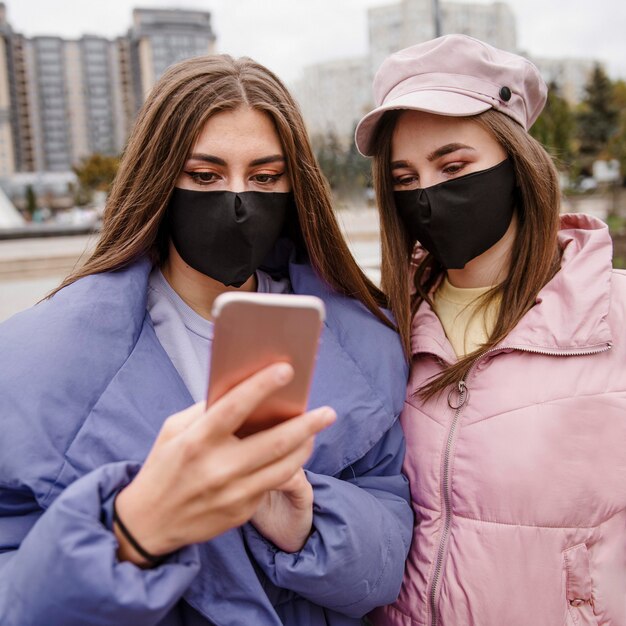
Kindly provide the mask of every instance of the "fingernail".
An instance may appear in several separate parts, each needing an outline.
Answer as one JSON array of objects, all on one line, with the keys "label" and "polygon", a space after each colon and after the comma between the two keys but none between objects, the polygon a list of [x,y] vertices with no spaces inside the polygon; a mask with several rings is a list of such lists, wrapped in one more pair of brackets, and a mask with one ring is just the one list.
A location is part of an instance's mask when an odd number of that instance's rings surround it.
[{"label": "fingernail", "polygon": [[328,425],[332,424],[336,419],[337,417],[336,413],[332,408],[328,407],[326,407],[325,409],[324,407],[322,414],[322,418],[325,424]]},{"label": "fingernail", "polygon": [[293,375],[293,370],[292,366],[287,363],[281,363],[276,367],[275,372],[275,378],[277,382],[283,384],[288,382],[292,379]]}]

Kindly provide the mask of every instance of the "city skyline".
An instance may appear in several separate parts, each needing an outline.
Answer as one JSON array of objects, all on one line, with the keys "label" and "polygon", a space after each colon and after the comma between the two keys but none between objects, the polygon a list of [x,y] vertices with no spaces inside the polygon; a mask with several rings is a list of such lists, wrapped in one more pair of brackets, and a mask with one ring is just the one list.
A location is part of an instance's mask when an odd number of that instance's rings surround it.
[{"label": "city skyline", "polygon": [[[0,73],[0,95],[4,118],[0,126],[0,175],[6,176],[16,172],[48,171],[67,172],[81,159],[93,153],[112,155],[120,152],[143,98],[168,65],[190,56],[223,51],[238,53],[220,42],[215,11],[175,7],[147,8],[144,0],[136,0],[130,10],[130,24],[122,34],[96,33],[91,29],[70,37],[66,30],[30,35],[14,22],[10,4],[15,0],[0,2],[3,43],[0,57],[7,63]],[[361,0],[369,7],[366,13],[367,53],[346,58],[332,48],[335,58],[306,65],[301,59],[298,76],[287,82],[299,102],[310,134],[318,139],[330,133],[348,146],[357,120],[372,105],[371,82],[376,69],[389,53],[435,36],[432,0]],[[520,33],[512,2],[465,2],[458,0],[441,0],[442,33],[463,32],[506,50],[523,53]],[[589,57],[542,57],[524,52],[538,66],[546,81],[553,81],[573,107],[581,100],[594,63]],[[259,23],[256,30],[264,36],[272,30]],[[129,6],[129,0],[118,0],[113,6]],[[238,6],[249,5],[253,0],[237,0]],[[344,0],[343,8],[357,0]],[[303,7],[309,0],[301,0],[297,7]],[[596,59],[606,70],[606,61]],[[285,0],[273,0],[275,7]]]},{"label": "city skyline", "polygon": [[72,167],[91,154],[112,156],[121,152],[135,117],[146,95],[167,67],[180,60],[214,52],[215,35],[211,25],[211,13],[204,11],[184,11],[136,9],[132,13],[132,27],[125,35],[110,39],[94,35],[84,35],[79,39],[45,36],[26,37],[15,29],[7,18],[5,4],[0,2],[0,177],[11,177],[14,173],[41,172],[71,173]]},{"label": "city skyline", "polygon": [[[217,39],[217,51],[239,56],[248,55],[269,66],[288,82],[298,80],[305,66],[329,60],[361,55],[367,53],[367,8],[391,4],[395,0],[344,0],[340,3],[329,0],[300,0],[295,4],[289,0],[272,0],[270,4],[252,0],[114,0],[104,5],[87,3],[76,0],[5,0],[9,20],[15,29],[29,37],[44,34],[73,38],[87,34],[114,37],[124,34],[130,26],[128,17],[134,8],[150,7],[207,10],[212,13]],[[590,58],[603,62],[611,77],[626,79],[626,46],[623,42],[626,14],[620,0],[602,0],[593,4],[583,1],[551,0],[550,4],[540,0],[507,0],[517,19],[519,50],[536,56]]]}]

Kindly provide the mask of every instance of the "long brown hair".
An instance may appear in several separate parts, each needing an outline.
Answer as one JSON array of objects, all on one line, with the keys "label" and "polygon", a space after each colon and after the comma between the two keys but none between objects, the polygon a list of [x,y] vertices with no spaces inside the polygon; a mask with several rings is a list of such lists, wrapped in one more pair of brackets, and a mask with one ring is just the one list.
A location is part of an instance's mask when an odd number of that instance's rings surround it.
[{"label": "long brown hair", "polygon": [[142,108],[130,136],[106,205],[101,234],[93,253],[81,267],[68,276],[54,293],[84,276],[123,268],[143,255],[148,255],[154,264],[161,264],[167,258],[167,222],[164,218],[171,193],[198,135],[209,118],[216,113],[245,106],[264,112],[273,120],[284,150],[296,205],[299,227],[309,260],[322,279],[337,292],[357,298],[377,317],[387,325],[392,326],[379,307],[387,304],[385,296],[364,274],[355,262],[340,231],[333,209],[330,191],[313,154],[301,114],[295,101],[280,80],[270,70],[248,58],[234,59],[226,54],[188,59],[170,67],[153,88]]},{"label": "long brown hair", "polygon": [[[557,171],[547,151],[520,126],[506,116],[494,110],[490,110],[470,118],[485,129],[503,146],[514,166],[518,189],[518,203],[516,207],[518,227],[511,254],[512,261],[508,273],[502,282],[487,293],[480,302],[482,312],[494,302],[507,303],[499,308],[495,325],[486,343],[449,366],[420,390],[422,398],[429,398],[451,385],[463,380],[477,357],[500,343],[534,304],[538,291],[558,272],[560,257],[557,240],[560,206],[560,195]],[[373,176],[380,212],[382,247],[382,288],[388,296],[391,309],[396,319],[405,351],[410,357],[410,335],[411,321],[421,303],[425,301],[432,305],[430,295],[445,271],[431,254],[426,254],[411,268],[416,243],[409,238],[398,217],[393,198],[393,185],[390,168],[392,136],[401,111],[392,111],[385,114],[377,126],[374,142]]]}]

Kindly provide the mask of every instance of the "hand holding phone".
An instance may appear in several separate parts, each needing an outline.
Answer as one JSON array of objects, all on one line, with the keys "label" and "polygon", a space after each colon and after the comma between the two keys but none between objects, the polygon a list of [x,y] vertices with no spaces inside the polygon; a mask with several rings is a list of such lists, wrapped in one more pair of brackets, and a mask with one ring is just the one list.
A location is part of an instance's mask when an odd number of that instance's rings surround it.
[{"label": "hand holding phone", "polygon": [[[322,407],[246,438],[238,438],[233,436],[258,404],[293,379],[293,368],[273,365],[251,376],[209,408],[203,401],[167,418],[140,470],[131,483],[122,489],[115,500],[118,516],[143,550],[155,556],[165,555],[185,545],[204,542],[246,522],[256,514],[258,527],[272,537],[272,529],[277,529],[274,511],[262,505],[269,493],[276,494],[293,481],[312,452],[314,435],[334,422],[335,414],[329,407]],[[130,561],[142,567],[151,565],[120,530],[119,525],[114,524],[114,531],[119,543],[118,556],[121,561]],[[292,507],[286,520],[283,506],[280,511],[281,541],[297,539],[305,516]]]},{"label": "hand holding phone", "polygon": [[245,436],[270,427],[289,418],[302,414],[306,409],[319,338],[325,313],[323,301],[313,296],[229,292],[216,297],[212,312],[215,325],[207,399],[208,407],[231,389],[263,368],[274,363],[283,361],[292,364],[295,374],[291,382],[268,397],[258,406],[238,432],[238,436]]}]

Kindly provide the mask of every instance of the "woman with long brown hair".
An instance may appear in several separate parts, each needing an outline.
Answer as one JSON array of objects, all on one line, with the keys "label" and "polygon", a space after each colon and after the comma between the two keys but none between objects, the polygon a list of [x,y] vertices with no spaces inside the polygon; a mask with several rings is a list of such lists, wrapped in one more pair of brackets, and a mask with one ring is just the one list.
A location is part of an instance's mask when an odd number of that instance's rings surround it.
[{"label": "woman with long brown hair", "polygon": [[[367,611],[393,600],[399,590],[412,522],[407,483],[401,472],[404,442],[397,418],[402,406],[407,371],[396,329],[381,308],[386,299],[355,264],[338,229],[327,186],[314,159],[298,108],[276,75],[251,60],[214,56],[187,60],[167,70],[148,97],[129,140],[106,207],[101,236],[92,256],[47,300],[0,325],[0,621],[7,626],[163,625],[356,624]],[[294,371],[284,363],[260,371],[207,409],[205,399],[212,335],[211,307],[217,295],[229,290],[308,294],[323,298],[327,312],[312,388],[308,413],[240,440],[234,434],[262,398],[288,383]]]},{"label": "woman with long brown hair", "polygon": [[361,120],[355,136],[360,152],[371,156],[381,217],[383,250],[382,286],[388,295],[412,369],[402,421],[407,441],[406,467],[416,519],[402,592],[394,605],[373,612],[374,624],[413,626],[535,626],[626,624],[626,446],[626,342],[621,338],[626,308],[626,275],[611,266],[612,247],[608,229],[600,220],[584,215],[560,215],[559,177],[548,152],[527,132],[545,105],[547,89],[536,67],[523,58],[462,35],[449,35],[402,50],[384,61],[374,80],[377,107]]}]

